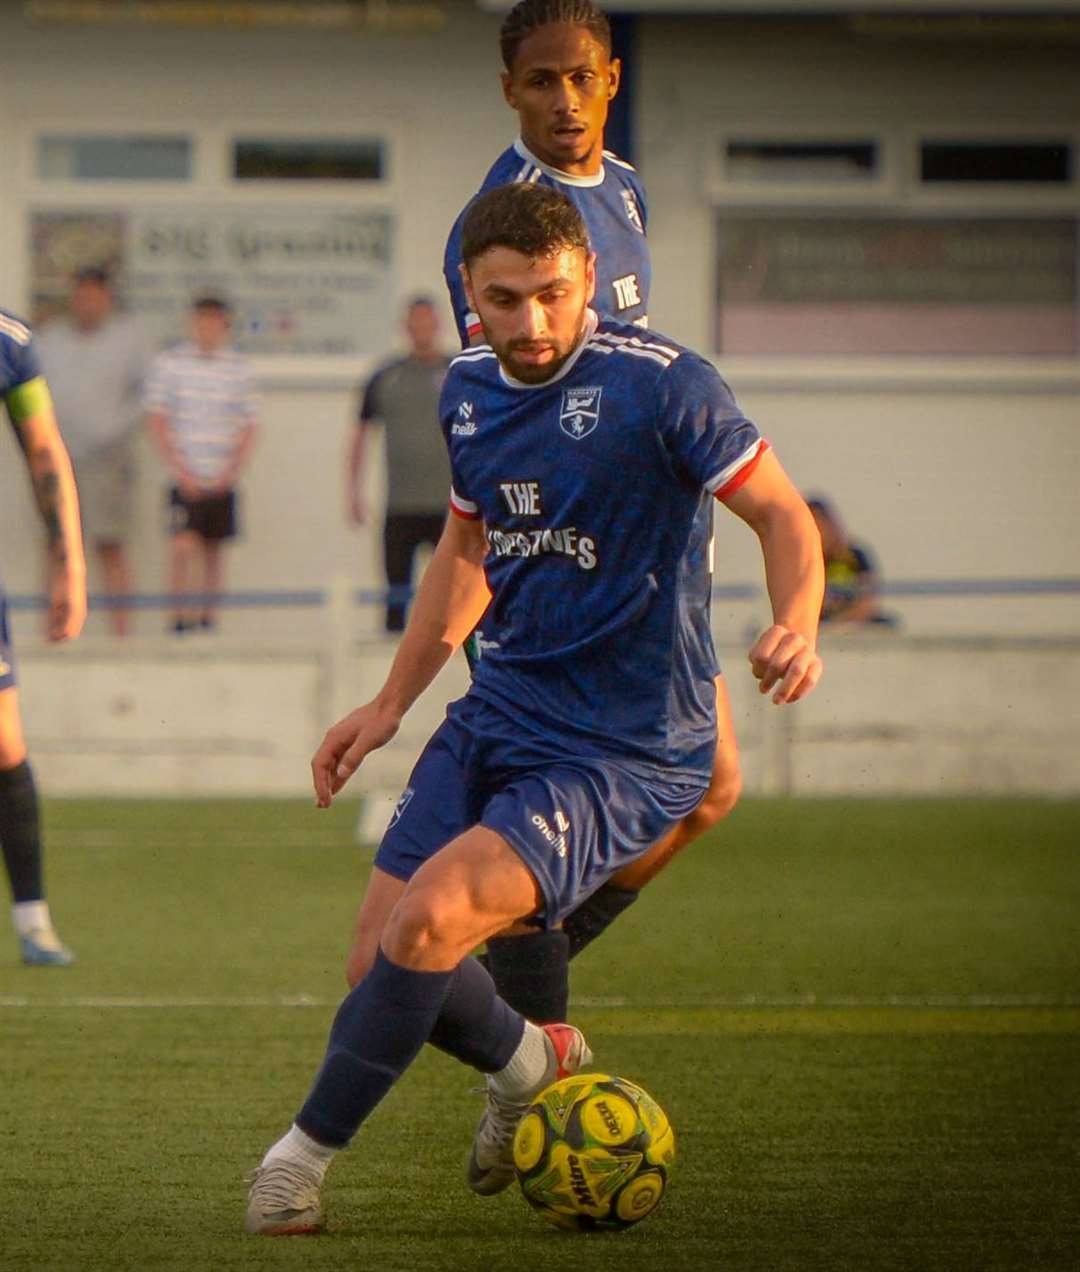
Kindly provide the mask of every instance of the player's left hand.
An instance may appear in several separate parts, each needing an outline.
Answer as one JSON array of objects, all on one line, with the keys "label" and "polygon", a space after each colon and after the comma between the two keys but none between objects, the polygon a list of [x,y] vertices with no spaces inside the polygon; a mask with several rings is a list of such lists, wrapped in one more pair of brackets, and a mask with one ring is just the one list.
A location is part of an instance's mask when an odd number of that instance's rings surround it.
[{"label": "player's left hand", "polygon": [[778,624],[766,630],[750,650],[749,657],[753,674],[759,682],[759,690],[763,695],[776,688],[772,701],[777,704],[792,703],[809,694],[819,681],[823,670],[822,661],[802,634]]}]

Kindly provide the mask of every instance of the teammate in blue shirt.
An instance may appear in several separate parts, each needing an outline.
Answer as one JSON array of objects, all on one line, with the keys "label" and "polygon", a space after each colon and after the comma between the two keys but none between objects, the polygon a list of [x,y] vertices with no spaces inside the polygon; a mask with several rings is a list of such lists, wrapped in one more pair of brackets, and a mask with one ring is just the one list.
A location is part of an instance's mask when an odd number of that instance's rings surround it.
[{"label": "teammate in blue shirt", "polygon": [[528,1102],[549,1083],[592,1060],[581,1034],[568,1024],[532,1024],[497,995],[490,975],[468,952],[513,921],[531,918],[550,929],[623,864],[634,861],[696,805],[709,783],[715,739],[715,661],[709,622],[711,517],[717,497],[759,534],[775,621],[749,651],[752,672],[776,703],[793,702],[812,690],[822,671],[814,646],[823,587],[819,541],[810,512],[711,364],[660,335],[598,317],[587,305],[595,291],[595,261],[581,216],[562,195],[544,186],[517,183],[491,191],[472,204],[462,230],[468,293],[490,343],[464,352],[450,365],[439,407],[452,469],[451,512],[385,684],[376,697],[330,729],[312,762],[317,804],[327,807],[368,753],[392,739],[405,712],[437,674],[491,601],[493,647],[422,753],[379,849],[358,922],[351,967],[362,974],[336,1014],[322,1068],[292,1128],[270,1148],[252,1179],[246,1229],[275,1235],[315,1230],[323,1223],[320,1193],[325,1169],[427,1041],[487,1074],[488,1099],[467,1164],[467,1183],[482,1196],[501,1191],[513,1180],[512,1136]]},{"label": "teammate in blue shirt", "polygon": [[[561,191],[581,212],[596,259],[595,309],[603,315],[645,325],[651,275],[645,193],[636,172],[603,148],[608,107],[618,89],[622,66],[613,56],[608,18],[589,0],[521,0],[507,15],[501,30],[503,96],[519,116],[520,138],[494,163],[481,188],[487,190],[506,183],[536,183]],[[489,940],[485,957],[501,996],[533,1021],[548,1022],[566,1018],[570,961],[638,897],[640,891],[678,852],[732,811],[741,789],[740,765],[730,704],[723,677],[716,675],[717,741],[709,788],[695,810],[641,858],[627,866],[567,916],[561,929],[540,930],[518,927]],[[461,340],[465,346],[480,338],[479,318],[468,303],[461,271],[461,213],[448,238],[444,268]],[[471,664],[478,660],[489,624],[486,616],[465,645]]]},{"label": "teammate in blue shirt", "polygon": [[[0,309],[0,398],[4,403],[29,472],[37,505],[46,530],[49,583],[48,639],[55,641],[73,639],[82,628],[86,610],[86,577],[76,491],[70,463],[57,426],[51,399],[35,352],[30,328],[12,314]],[[5,595],[0,583],[0,842],[13,899],[13,920],[20,943],[23,962],[34,965],[68,965],[74,958],[57,936],[45,898],[38,798],[24,740]]]},{"label": "teammate in blue shirt", "polygon": [[[491,166],[479,193],[510,183],[540,183],[559,190],[576,206],[584,219],[597,260],[596,310],[645,327],[652,266],[646,236],[648,214],[644,188],[634,168],[603,147],[609,105],[618,92],[622,63],[612,56],[610,25],[605,15],[588,0],[522,0],[509,13],[501,29],[502,87],[505,100],[518,113],[520,136]],[[444,256],[444,274],[463,347],[481,336],[479,317],[468,303],[460,270],[463,211],[451,229]]]}]

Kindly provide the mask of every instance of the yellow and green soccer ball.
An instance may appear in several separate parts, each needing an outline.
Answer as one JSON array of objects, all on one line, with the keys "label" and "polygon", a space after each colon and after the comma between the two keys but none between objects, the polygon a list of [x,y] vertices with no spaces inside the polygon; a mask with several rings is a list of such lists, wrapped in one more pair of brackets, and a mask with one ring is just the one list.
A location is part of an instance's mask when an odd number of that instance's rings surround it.
[{"label": "yellow and green soccer ball", "polygon": [[517,1176],[525,1199],[549,1221],[561,1227],[583,1231],[625,1229],[639,1222],[655,1209],[665,1191],[674,1155],[674,1134],[664,1111],[642,1088],[622,1078],[592,1073],[565,1078],[544,1090],[527,1110],[514,1136],[513,1153]]}]

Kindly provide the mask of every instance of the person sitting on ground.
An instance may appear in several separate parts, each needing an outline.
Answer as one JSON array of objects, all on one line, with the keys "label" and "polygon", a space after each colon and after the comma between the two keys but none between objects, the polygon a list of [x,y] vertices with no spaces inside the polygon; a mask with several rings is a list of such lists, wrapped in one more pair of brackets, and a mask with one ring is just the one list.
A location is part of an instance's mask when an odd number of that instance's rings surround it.
[{"label": "person sitting on ground", "polygon": [[875,562],[867,547],[850,539],[843,524],[829,502],[819,495],[806,499],[821,537],[826,581],[821,621],[836,624],[876,624],[894,626],[897,618],[881,609],[879,602],[880,581]]}]

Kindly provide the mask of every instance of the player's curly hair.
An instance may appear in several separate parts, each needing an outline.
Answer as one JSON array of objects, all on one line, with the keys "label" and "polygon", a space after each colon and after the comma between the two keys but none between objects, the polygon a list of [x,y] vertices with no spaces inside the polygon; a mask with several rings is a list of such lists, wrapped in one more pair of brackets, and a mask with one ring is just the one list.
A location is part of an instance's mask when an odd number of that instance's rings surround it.
[{"label": "player's curly hair", "polygon": [[550,257],[565,249],[582,248],[590,250],[588,234],[580,212],[565,196],[548,186],[528,183],[516,183],[497,187],[477,197],[466,211],[462,226],[461,253],[466,266],[493,247],[506,247],[533,259]]},{"label": "player's curly hair", "polygon": [[507,71],[511,71],[521,43],[536,30],[549,24],[560,23],[584,26],[603,47],[610,57],[612,47],[611,29],[607,16],[590,0],[519,0],[505,18],[500,31],[500,45],[503,61]]}]

